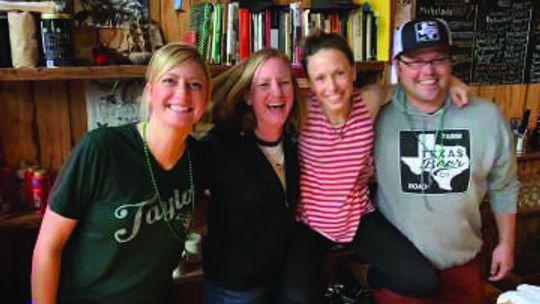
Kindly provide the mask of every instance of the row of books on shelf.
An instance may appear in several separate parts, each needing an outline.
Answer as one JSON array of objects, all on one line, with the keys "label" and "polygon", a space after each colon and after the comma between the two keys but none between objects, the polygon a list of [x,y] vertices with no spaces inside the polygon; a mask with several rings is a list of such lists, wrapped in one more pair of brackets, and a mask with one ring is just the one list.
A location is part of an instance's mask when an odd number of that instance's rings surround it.
[{"label": "row of books on shelf", "polygon": [[224,64],[231,65],[247,58],[251,53],[267,47],[271,47],[279,50],[289,56],[293,64],[299,64],[301,57],[301,47],[304,40],[308,35],[318,31],[338,33],[344,36],[353,50],[355,61],[377,60],[378,21],[379,17],[378,13],[373,11],[369,3],[357,5],[352,9],[312,9],[302,7],[300,2],[287,5],[275,5],[264,8],[256,12],[240,6],[238,2],[228,3],[194,3],[190,11],[190,25],[185,38],[186,42],[197,45],[198,50],[213,64]]}]

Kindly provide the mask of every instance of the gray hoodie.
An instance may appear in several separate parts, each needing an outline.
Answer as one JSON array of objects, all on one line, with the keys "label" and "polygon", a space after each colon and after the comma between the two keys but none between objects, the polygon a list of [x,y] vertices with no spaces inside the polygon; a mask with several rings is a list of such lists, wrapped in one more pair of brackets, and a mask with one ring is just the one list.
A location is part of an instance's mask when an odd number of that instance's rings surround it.
[{"label": "gray hoodie", "polygon": [[496,106],[491,102],[474,97],[468,106],[459,109],[447,98],[443,107],[434,113],[428,114],[407,104],[404,89],[397,87],[392,102],[383,108],[377,120],[376,129],[375,159],[378,188],[375,203],[383,214],[416,245],[418,249],[440,269],[463,264],[474,258],[482,246],[480,205],[487,193],[492,210],[496,213],[515,213],[519,186],[512,134],[507,123]]}]

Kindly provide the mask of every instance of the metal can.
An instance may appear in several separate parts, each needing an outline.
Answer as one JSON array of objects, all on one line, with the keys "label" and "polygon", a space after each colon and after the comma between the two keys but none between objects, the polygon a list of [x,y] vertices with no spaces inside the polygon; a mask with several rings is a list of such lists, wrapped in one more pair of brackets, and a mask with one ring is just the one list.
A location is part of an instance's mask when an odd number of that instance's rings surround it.
[{"label": "metal can", "polygon": [[47,67],[53,67],[73,65],[74,51],[72,36],[72,28],[73,20],[72,15],[60,13],[45,13],[41,15],[41,34],[45,63]]},{"label": "metal can", "polygon": [[33,198],[32,183],[32,179],[35,171],[39,169],[38,166],[30,166],[25,169],[24,170],[24,177],[23,175],[24,180],[23,183],[25,195],[22,199],[26,202],[31,210],[33,210]]},{"label": "metal can", "polygon": [[43,215],[45,211],[47,203],[48,196],[50,189],[50,181],[49,176],[46,170],[38,170],[33,173],[31,181],[33,198],[32,200],[33,204],[32,208],[37,214]]}]

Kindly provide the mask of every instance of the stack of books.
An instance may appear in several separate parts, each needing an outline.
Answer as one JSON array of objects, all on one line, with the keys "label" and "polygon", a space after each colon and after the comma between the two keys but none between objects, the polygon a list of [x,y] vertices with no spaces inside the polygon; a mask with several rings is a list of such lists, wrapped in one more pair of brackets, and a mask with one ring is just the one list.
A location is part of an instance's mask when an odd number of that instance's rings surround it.
[{"label": "stack of books", "polygon": [[190,29],[185,37],[186,42],[194,44],[211,64],[222,64],[231,65],[245,59],[253,52],[269,47],[277,49],[289,56],[293,64],[300,64],[302,43],[307,36],[317,31],[332,32],[340,34],[347,38],[354,53],[355,61],[377,60],[378,49],[377,47],[379,14],[373,10],[369,3],[354,6],[348,9],[338,8],[303,8],[300,2],[287,5],[273,5],[261,8],[257,11],[251,11],[245,7],[241,7],[237,1],[227,3],[199,3],[193,4],[190,13]]}]

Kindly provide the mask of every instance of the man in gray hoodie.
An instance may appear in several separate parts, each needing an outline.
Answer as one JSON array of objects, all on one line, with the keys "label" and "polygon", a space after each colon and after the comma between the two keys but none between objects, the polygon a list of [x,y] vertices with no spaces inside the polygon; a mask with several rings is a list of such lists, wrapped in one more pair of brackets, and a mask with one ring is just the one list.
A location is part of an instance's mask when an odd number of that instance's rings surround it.
[{"label": "man in gray hoodie", "polygon": [[519,188],[512,135],[508,125],[495,104],[472,96],[470,105],[460,108],[453,104],[449,97],[449,84],[452,72],[451,59],[451,33],[446,23],[440,19],[425,20],[412,20],[401,26],[394,35],[394,63],[399,81],[391,102],[382,109],[377,121],[375,155],[377,177],[379,186],[375,202],[380,210],[440,271],[440,289],[436,298],[422,300],[405,298],[386,290],[374,293],[379,303],[480,303],[483,291],[482,283],[483,277],[479,254],[482,244],[480,206],[486,195],[494,213],[499,235],[499,242],[491,254],[491,268],[488,280],[500,280],[513,268],[514,250],[516,201]]}]

